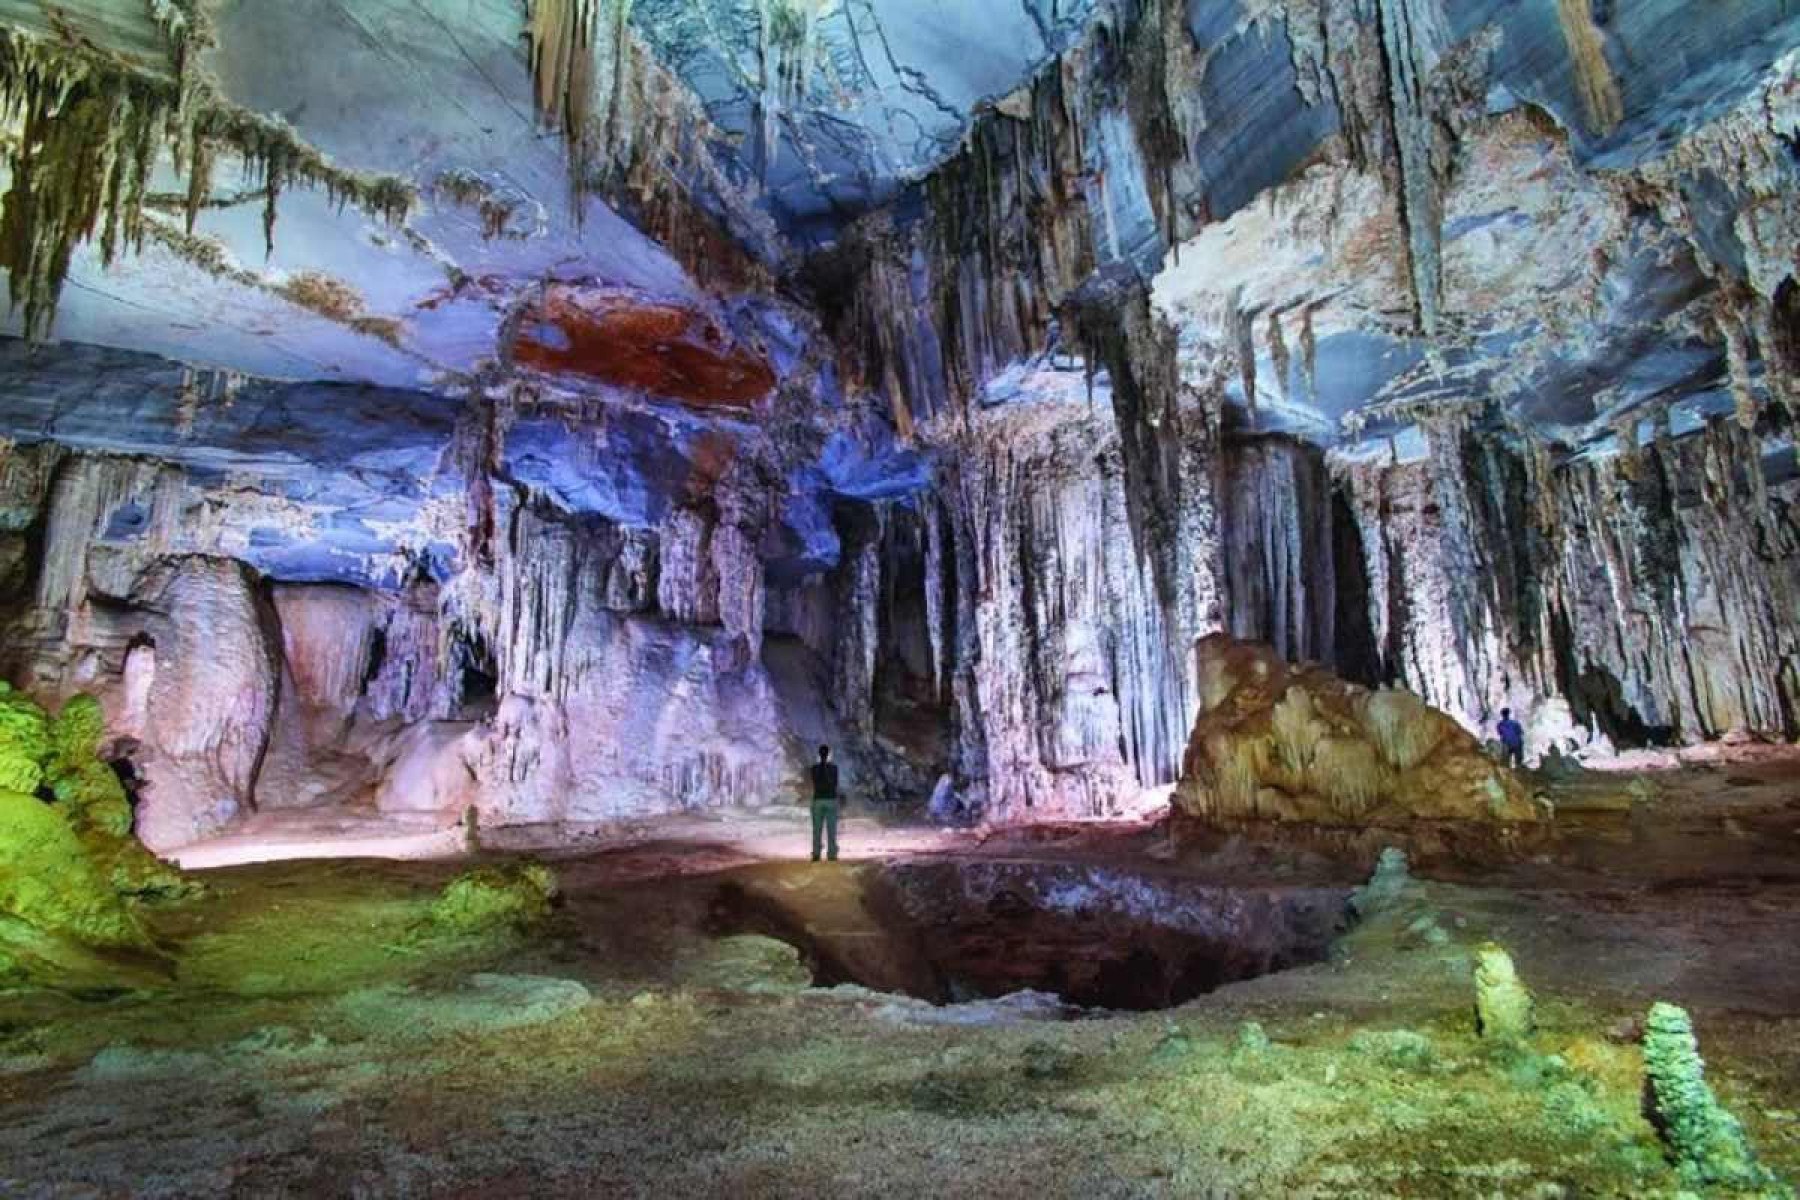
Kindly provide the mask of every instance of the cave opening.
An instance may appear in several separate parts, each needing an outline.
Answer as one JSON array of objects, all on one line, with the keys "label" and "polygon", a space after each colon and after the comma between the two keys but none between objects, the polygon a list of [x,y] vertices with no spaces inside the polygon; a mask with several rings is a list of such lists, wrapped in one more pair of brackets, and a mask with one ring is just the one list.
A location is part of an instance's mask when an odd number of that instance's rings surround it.
[{"label": "cave opening", "polygon": [[882,530],[882,580],[872,694],[876,735],[900,747],[920,763],[941,765],[947,757],[946,745],[951,715],[934,675],[933,642],[927,594],[926,530],[920,515],[908,509],[894,512]]},{"label": "cave opening", "polygon": [[[499,703],[499,679],[492,648],[480,634],[460,628],[453,635],[450,660],[455,706],[466,718],[478,718],[493,711]],[[370,666],[370,678],[378,667],[378,663]]]},{"label": "cave opening", "polygon": [[498,682],[492,671],[472,663],[464,662],[459,677],[459,692],[463,708],[484,708],[492,705],[497,700]]}]

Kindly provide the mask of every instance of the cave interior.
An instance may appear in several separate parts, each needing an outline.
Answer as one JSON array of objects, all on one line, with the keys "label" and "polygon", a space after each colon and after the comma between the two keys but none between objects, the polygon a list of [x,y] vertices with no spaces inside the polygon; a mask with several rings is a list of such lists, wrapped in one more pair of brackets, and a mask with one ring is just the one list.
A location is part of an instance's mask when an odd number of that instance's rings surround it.
[{"label": "cave interior", "polygon": [[0,0],[0,759],[0,1194],[28,1196],[654,1196],[1785,1197],[1800,1167],[1800,5],[1769,0]]}]

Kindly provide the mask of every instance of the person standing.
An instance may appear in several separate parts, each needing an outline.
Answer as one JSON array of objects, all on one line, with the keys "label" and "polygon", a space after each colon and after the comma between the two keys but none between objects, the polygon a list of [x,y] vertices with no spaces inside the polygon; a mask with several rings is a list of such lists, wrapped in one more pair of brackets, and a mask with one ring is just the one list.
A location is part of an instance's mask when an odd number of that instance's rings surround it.
[{"label": "person standing", "polygon": [[1524,731],[1520,723],[1513,719],[1510,708],[1502,708],[1496,729],[1502,748],[1502,757],[1506,765],[1515,768],[1524,768]]},{"label": "person standing", "polygon": [[812,792],[811,811],[812,841],[812,862],[820,861],[822,837],[827,843],[829,861],[838,860],[839,774],[836,764],[831,762],[831,748],[821,744],[818,753],[818,760],[811,769]]}]

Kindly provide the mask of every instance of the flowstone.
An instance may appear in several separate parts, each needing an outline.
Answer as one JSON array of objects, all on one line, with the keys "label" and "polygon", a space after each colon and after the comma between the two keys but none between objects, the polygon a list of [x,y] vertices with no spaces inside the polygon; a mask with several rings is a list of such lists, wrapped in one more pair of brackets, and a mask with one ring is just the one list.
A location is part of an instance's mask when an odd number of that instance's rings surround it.
[{"label": "flowstone", "polygon": [[1403,689],[1369,690],[1346,681],[1315,664],[1287,664],[1268,647],[1214,634],[1202,639],[1195,651],[1202,709],[1189,742],[1174,803],[1185,815],[1216,824],[1268,821],[1357,828],[1406,826],[1424,820],[1493,827],[1541,822],[1546,816],[1516,775],[1488,758],[1477,742],[1452,719]]}]

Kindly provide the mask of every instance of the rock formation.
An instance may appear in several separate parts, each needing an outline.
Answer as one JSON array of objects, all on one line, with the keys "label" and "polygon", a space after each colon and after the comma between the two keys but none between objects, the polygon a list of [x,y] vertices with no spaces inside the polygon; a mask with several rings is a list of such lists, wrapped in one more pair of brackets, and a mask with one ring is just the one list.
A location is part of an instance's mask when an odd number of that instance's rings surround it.
[{"label": "rock formation", "polygon": [[1719,1102],[1707,1081],[1689,1013],[1677,1006],[1660,1001],[1652,1006],[1644,1027],[1645,1109],[1663,1136],[1684,1180],[1696,1186],[1737,1189],[1761,1196],[1791,1196],[1794,1192],[1758,1162],[1739,1121]]},{"label": "rock formation", "polygon": [[1450,718],[1403,689],[1366,690],[1313,665],[1290,665],[1265,647],[1212,634],[1195,647],[1201,706],[1174,800],[1181,813],[1208,823],[1285,822],[1347,827],[1392,827],[1427,821],[1505,824],[1536,821],[1543,815],[1517,777],[1488,757],[1479,744]]},{"label": "rock formation", "polygon": [[133,907],[141,900],[182,895],[187,886],[173,869],[153,858],[131,834],[132,815],[118,776],[96,756],[104,717],[92,697],[74,696],[53,719],[23,695],[3,686],[0,690],[0,983],[51,976],[70,981],[124,978],[157,961],[155,950]]},{"label": "rock formation", "polygon": [[1512,959],[1504,948],[1494,943],[1485,943],[1476,949],[1474,973],[1476,1021],[1477,1030],[1483,1038],[1502,1043],[1523,1043],[1535,1029],[1532,996],[1517,975]]},{"label": "rock formation", "polygon": [[[1211,698],[1192,646],[1221,632],[1366,685],[1402,688],[1475,735],[1507,705],[1526,718],[1532,754],[1800,731],[1800,547],[1792,423],[1800,415],[1794,85],[1800,17],[1767,0],[1697,23],[1678,4],[1501,6],[1477,0],[1098,0],[1001,8],[645,0],[393,14],[375,31],[329,0],[218,11],[174,0],[65,14],[0,10],[11,188],[0,213],[0,258],[23,305],[0,352],[2,673],[48,704],[88,690],[142,781],[138,827],[159,848],[210,836],[251,811],[351,806],[402,822],[576,823],[789,798],[811,743],[833,741],[855,794],[994,823],[1120,814],[1188,772],[1223,816],[1397,817],[1416,771],[1383,722],[1430,729],[1457,779],[1435,814],[1530,817],[1504,776],[1489,798],[1464,732],[1268,660],[1308,700]],[[1221,747],[1276,745],[1284,728],[1368,769],[1346,773]]]}]

